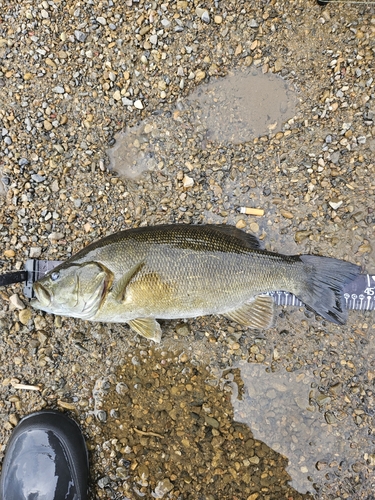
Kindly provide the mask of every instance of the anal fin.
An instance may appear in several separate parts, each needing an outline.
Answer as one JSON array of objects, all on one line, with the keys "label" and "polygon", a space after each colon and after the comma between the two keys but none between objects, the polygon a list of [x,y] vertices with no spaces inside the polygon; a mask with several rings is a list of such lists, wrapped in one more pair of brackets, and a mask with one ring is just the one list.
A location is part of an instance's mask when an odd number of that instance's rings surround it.
[{"label": "anal fin", "polygon": [[245,326],[258,329],[267,329],[273,326],[274,319],[274,302],[271,296],[265,295],[259,295],[253,300],[244,304],[238,308],[224,314],[224,316]]},{"label": "anal fin", "polygon": [[160,343],[162,334],[160,325],[155,319],[151,318],[136,318],[136,319],[128,321],[130,328],[140,335],[144,337],[157,343]]}]

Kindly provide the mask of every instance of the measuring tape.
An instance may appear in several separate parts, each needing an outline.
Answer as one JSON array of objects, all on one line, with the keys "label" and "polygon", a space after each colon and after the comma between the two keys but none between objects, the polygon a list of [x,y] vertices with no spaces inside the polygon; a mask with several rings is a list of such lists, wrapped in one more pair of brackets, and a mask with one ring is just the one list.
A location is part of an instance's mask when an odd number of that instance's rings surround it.
[{"label": "measuring tape", "polygon": [[[344,288],[345,309],[360,310],[375,310],[375,275],[367,274],[361,274],[356,277],[356,279],[349,283]],[[277,305],[290,306],[300,306],[305,305],[297,297],[290,293],[282,291],[276,291],[270,293]]]}]

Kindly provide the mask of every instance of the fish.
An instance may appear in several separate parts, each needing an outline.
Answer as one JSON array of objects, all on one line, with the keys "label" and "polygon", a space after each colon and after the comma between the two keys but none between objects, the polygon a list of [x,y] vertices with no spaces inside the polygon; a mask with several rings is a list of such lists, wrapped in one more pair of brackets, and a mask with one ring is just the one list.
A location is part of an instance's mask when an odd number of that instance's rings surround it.
[{"label": "fish", "polygon": [[112,234],[90,244],[52,270],[33,285],[36,298],[30,303],[34,308],[53,314],[97,322],[127,323],[133,331],[155,342],[161,342],[162,331],[158,319],[190,318],[208,315],[222,315],[244,326],[255,329],[268,329],[274,325],[275,303],[268,293],[281,290],[294,294],[310,309],[325,319],[337,324],[344,324],[347,318],[342,288],[360,273],[360,267],[350,262],[317,255],[285,255],[263,250],[256,236],[229,225],[204,225],[170,224],[132,228]]}]

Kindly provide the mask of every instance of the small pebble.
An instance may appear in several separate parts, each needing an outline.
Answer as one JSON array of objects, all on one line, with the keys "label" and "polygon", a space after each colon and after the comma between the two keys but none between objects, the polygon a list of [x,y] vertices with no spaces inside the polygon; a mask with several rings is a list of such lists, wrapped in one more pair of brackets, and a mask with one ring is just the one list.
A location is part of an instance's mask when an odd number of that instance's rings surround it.
[{"label": "small pebble", "polygon": [[43,182],[46,178],[47,177],[37,174],[32,174],[31,176],[32,180],[33,180],[38,183],[39,183]]},{"label": "small pebble", "polygon": [[18,294],[14,294],[9,297],[10,304],[11,303],[14,308],[22,310],[26,307],[19,297]]},{"label": "small pebble", "polygon": [[14,250],[10,249],[9,250],[5,250],[3,253],[4,257],[9,258],[13,258],[16,254]]},{"label": "small pebble", "polygon": [[333,200],[329,201],[329,204],[333,210],[337,210],[343,203],[343,201],[341,200]]},{"label": "small pebble", "polygon": [[158,39],[157,35],[151,35],[150,38],[150,43],[154,45],[156,45],[158,40]]},{"label": "small pebble", "polygon": [[244,229],[246,226],[247,225],[245,220],[243,219],[241,219],[236,223],[236,227],[239,229]]},{"label": "small pebble", "polygon": [[63,87],[61,86],[57,86],[52,89],[52,91],[55,93],[60,94],[64,94],[65,91]]},{"label": "small pebble", "polygon": [[144,106],[143,105],[141,100],[136,100],[134,103],[134,107],[140,110],[143,109]]},{"label": "small pebble", "polygon": [[42,249],[40,248],[42,247],[30,247],[29,253],[29,257],[33,259],[36,259],[40,257]]},{"label": "small pebble", "polygon": [[15,414],[13,413],[9,415],[9,419],[8,419],[10,423],[14,426],[16,426],[17,425],[19,421],[19,417]]},{"label": "small pebble", "polygon": [[200,70],[198,70],[195,74],[195,80],[198,82],[202,81],[205,78],[206,74],[204,71]]},{"label": "small pebble", "polygon": [[49,234],[48,239],[51,241],[57,241],[63,238],[64,238],[64,234],[59,232],[51,232],[53,233]]},{"label": "small pebble", "polygon": [[80,42],[85,42],[87,35],[81,31],[77,30],[75,30],[74,33],[76,39]]},{"label": "small pebble", "polygon": [[24,309],[19,312],[19,320],[23,325],[27,325],[31,318],[32,314],[31,310],[29,309]]},{"label": "small pebble", "polygon": [[280,212],[283,217],[289,219],[293,219],[294,217],[294,215],[290,212],[286,210],[282,209],[280,209]]},{"label": "small pebble", "polygon": [[128,106],[133,106],[133,101],[127,98],[128,97],[123,97],[122,100],[123,105]]},{"label": "small pebble", "polygon": [[170,480],[167,478],[160,481],[159,481],[152,495],[155,498],[162,498],[173,489],[173,485]]},{"label": "small pebble", "polygon": [[186,353],[182,353],[179,357],[180,362],[185,363],[187,362],[189,358],[187,354]]},{"label": "small pebble", "polygon": [[195,12],[198,17],[201,18],[204,13],[208,10],[200,7],[196,7]]},{"label": "small pebble", "polygon": [[47,120],[44,120],[43,124],[45,129],[48,130],[52,130],[53,126],[51,122]]},{"label": "small pebble", "polygon": [[194,184],[194,179],[186,175],[185,175],[182,182],[183,182],[183,187],[187,189],[188,188],[192,187]]}]

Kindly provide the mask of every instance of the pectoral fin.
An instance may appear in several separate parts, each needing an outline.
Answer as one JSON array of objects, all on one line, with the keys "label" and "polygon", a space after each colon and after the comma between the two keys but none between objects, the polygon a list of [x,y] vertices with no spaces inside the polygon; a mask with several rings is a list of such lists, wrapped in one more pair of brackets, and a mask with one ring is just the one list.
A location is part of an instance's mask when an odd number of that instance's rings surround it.
[{"label": "pectoral fin", "polygon": [[161,328],[159,324],[155,319],[151,318],[136,318],[136,319],[128,321],[129,326],[137,333],[142,336],[159,344],[161,340]]},{"label": "pectoral fin", "polygon": [[263,329],[267,329],[272,326],[274,319],[274,300],[269,296],[264,295],[262,296],[258,296],[253,300],[232,311],[225,313],[224,316],[245,326],[252,328]]},{"label": "pectoral fin", "polygon": [[117,281],[113,287],[112,292],[113,298],[119,302],[125,301],[126,289],[129,283],[134,277],[142,268],[145,265],[142,261],[131,268]]}]

